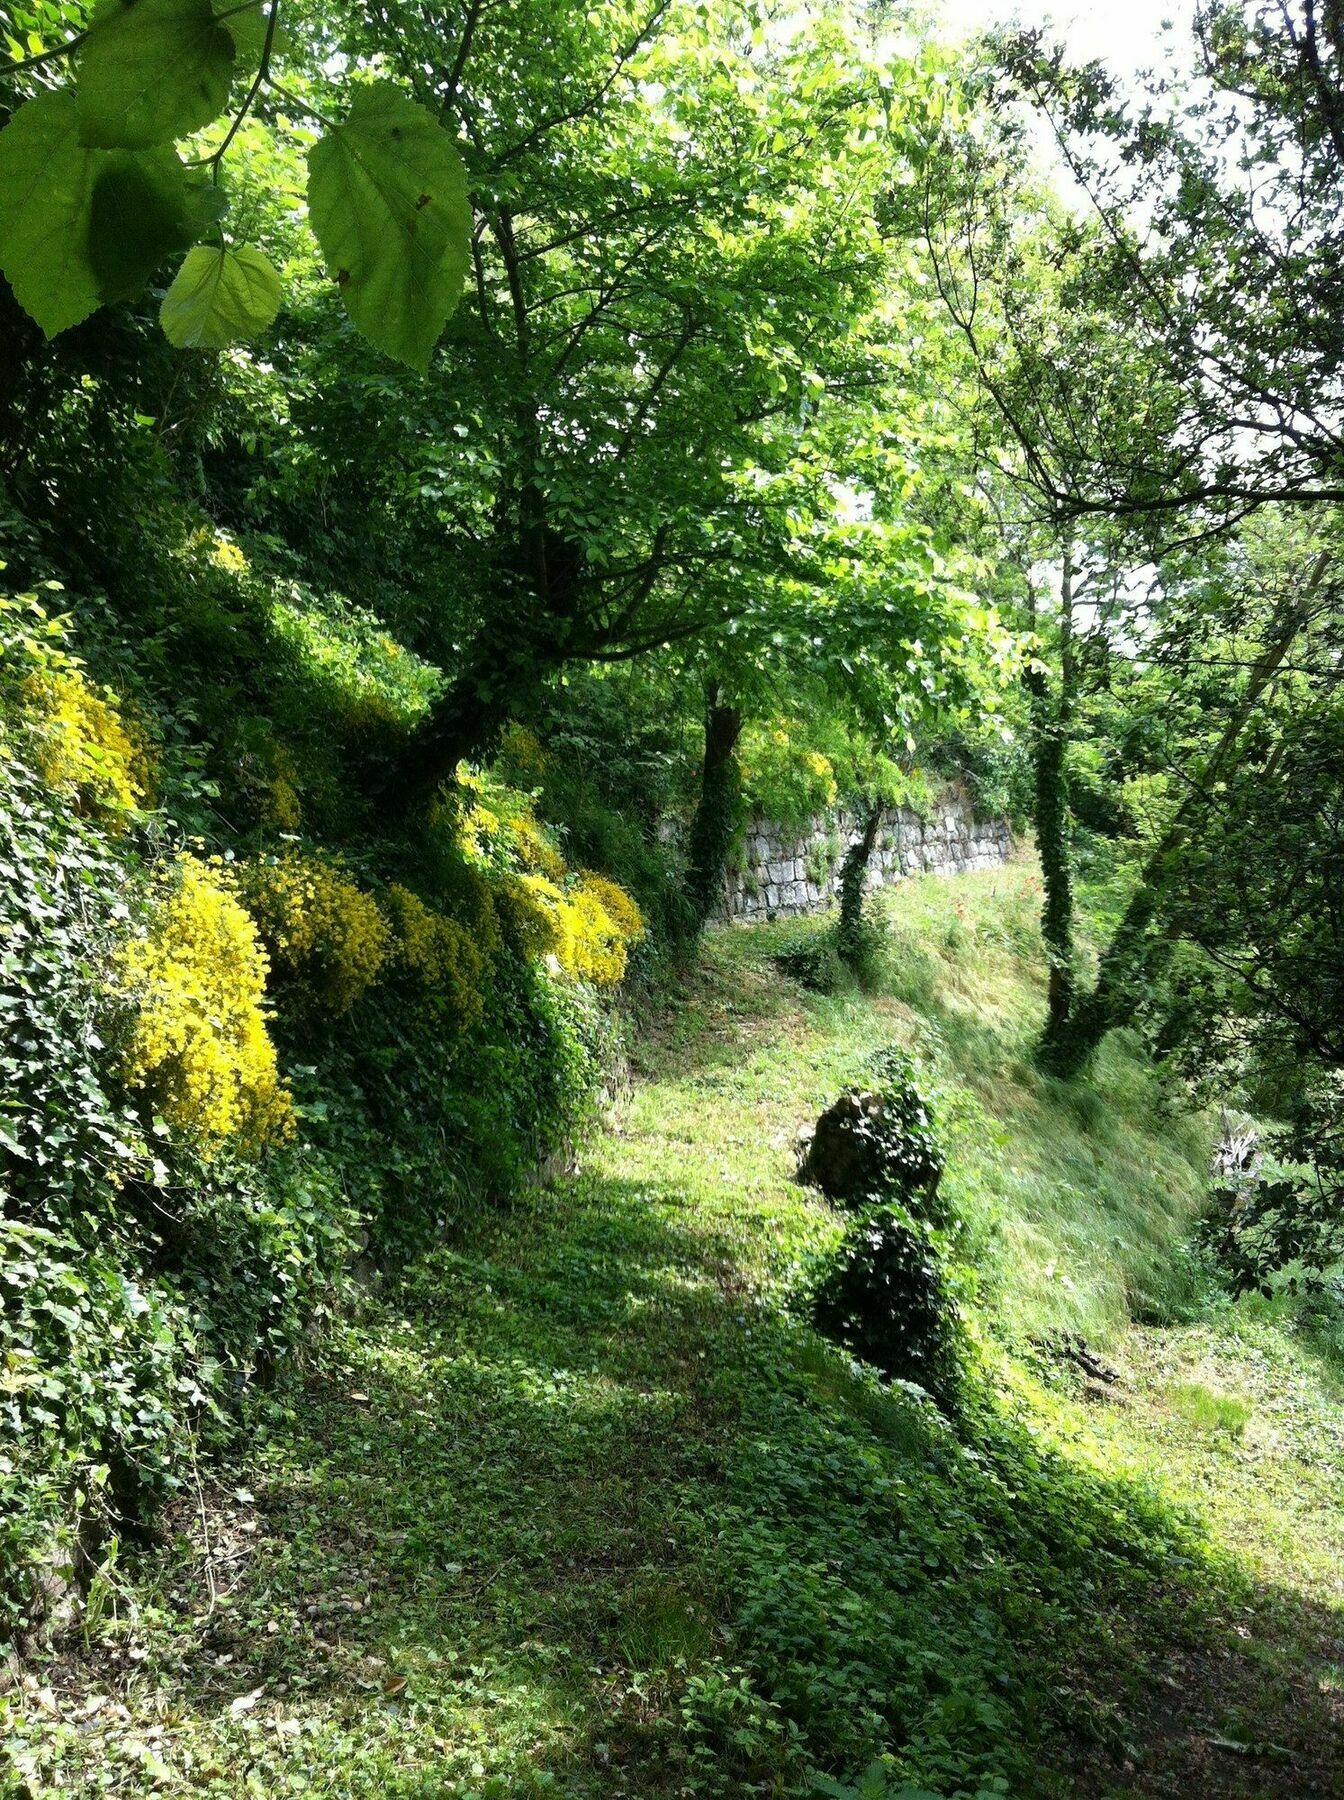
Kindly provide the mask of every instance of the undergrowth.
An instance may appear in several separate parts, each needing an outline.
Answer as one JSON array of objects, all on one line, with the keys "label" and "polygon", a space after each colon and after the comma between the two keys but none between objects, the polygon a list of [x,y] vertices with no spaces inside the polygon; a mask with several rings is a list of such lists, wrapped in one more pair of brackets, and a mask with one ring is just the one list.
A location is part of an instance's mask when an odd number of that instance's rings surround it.
[{"label": "undergrowth", "polygon": [[[1284,1317],[1219,1308],[1191,1268],[1161,1281],[1199,1196],[1203,1127],[1170,1116],[1133,1043],[1112,1043],[1090,1092],[1041,1082],[1025,1060],[1040,993],[1026,926],[1038,897],[1028,868],[954,884],[912,883],[890,904],[909,974],[901,998],[819,997],[778,979],[772,931],[719,932],[680,1001],[641,1034],[637,1086],[580,1172],[469,1220],[334,1334],[292,1409],[255,1397],[249,1461],[177,1509],[173,1545],[112,1569],[87,1643],[36,1668],[4,1704],[11,1794],[322,1794],[346,1800],[767,1795],[872,1800],[1327,1794],[1337,1772],[1339,1480],[1344,1414],[1325,1345]],[[914,1050],[948,1151],[944,1184],[967,1222],[964,1253],[979,1271],[971,1379],[954,1418],[817,1337],[791,1305],[800,1270],[842,1237],[841,1214],[792,1179],[795,1130],[891,1043]],[[1067,1328],[1114,1358],[1117,1379],[1102,1399],[1046,1347]]]}]

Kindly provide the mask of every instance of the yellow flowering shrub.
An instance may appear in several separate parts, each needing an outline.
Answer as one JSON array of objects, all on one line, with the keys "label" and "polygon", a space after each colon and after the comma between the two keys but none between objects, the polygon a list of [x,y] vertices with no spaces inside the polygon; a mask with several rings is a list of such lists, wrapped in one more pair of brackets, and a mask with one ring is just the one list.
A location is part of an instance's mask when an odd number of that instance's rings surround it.
[{"label": "yellow flowering shrub", "polygon": [[544,774],[549,759],[533,729],[515,722],[506,728],[500,741],[500,759],[512,777],[534,780]]},{"label": "yellow flowering shrub", "polygon": [[599,986],[615,986],[625,977],[630,945],[642,937],[645,928],[637,904],[617,884],[587,871],[567,891],[545,876],[528,874],[507,878],[501,890],[505,911],[523,954],[536,961],[550,955],[566,973]]},{"label": "yellow flowering shrub", "polygon": [[263,1003],[268,963],[251,920],[223,872],[184,852],[161,881],[149,931],[120,952],[119,983],[136,1004],[123,1070],[128,1085],[145,1093],[165,1120],[208,1152],[230,1138],[250,1147],[289,1135],[293,1128],[293,1104],[279,1076]]},{"label": "yellow flowering shrub", "polygon": [[408,888],[394,884],[387,893],[394,934],[393,959],[427,991],[440,998],[462,1027],[472,1022],[481,1012],[483,1001],[481,985],[490,957],[463,925],[429,907]]},{"label": "yellow flowering shrub", "polygon": [[579,871],[576,887],[580,893],[591,895],[604,909],[627,942],[632,944],[642,940],[647,930],[640,908],[631,895],[616,882],[593,871]]},{"label": "yellow flowering shrub", "polygon": [[597,986],[614,986],[624,978],[628,957],[627,940],[600,900],[591,891],[575,889],[567,902],[571,925],[566,957],[562,958],[569,972]]},{"label": "yellow flowering shrub", "polygon": [[522,954],[530,960],[538,961],[552,955],[563,966],[567,966],[573,924],[568,903],[562,889],[548,877],[535,874],[506,875],[496,890],[497,904]]},{"label": "yellow flowering shrub", "polygon": [[241,894],[260,930],[275,966],[304,981],[322,1005],[336,1012],[346,1011],[375,981],[392,948],[392,934],[377,905],[336,861],[293,850],[275,858],[253,859],[240,869]]},{"label": "yellow flowering shrub", "polygon": [[37,768],[49,786],[72,793],[80,807],[116,814],[131,813],[147,796],[149,781],[148,757],[143,737],[124,720],[110,693],[99,693],[74,662],[62,657],[34,670],[24,679],[20,691],[28,722],[33,732]]},{"label": "yellow flowering shrub", "polygon": [[533,813],[529,805],[506,822],[515,856],[523,869],[543,875],[553,881],[562,880],[567,870],[562,857],[547,837],[544,829]]},{"label": "yellow flowering shrub", "polygon": [[194,541],[204,543],[208,560],[218,568],[228,574],[238,576],[246,575],[250,568],[246,554],[234,541],[220,535],[201,532]]}]

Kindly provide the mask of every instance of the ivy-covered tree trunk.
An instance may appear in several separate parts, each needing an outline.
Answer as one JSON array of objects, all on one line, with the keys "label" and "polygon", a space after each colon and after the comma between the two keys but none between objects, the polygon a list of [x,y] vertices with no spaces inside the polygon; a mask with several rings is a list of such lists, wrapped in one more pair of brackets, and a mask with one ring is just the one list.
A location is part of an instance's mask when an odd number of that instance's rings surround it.
[{"label": "ivy-covered tree trunk", "polygon": [[840,879],[840,910],[837,934],[837,950],[842,961],[855,972],[861,959],[863,910],[869,869],[885,809],[880,802],[873,802],[865,809],[861,833],[850,846],[843,860]]},{"label": "ivy-covered tree trunk", "polygon": [[1036,835],[1044,886],[1042,932],[1048,963],[1047,1019],[1037,1053],[1042,1066],[1048,1066],[1072,1016],[1076,995],[1076,968],[1074,954],[1074,903],[1071,860],[1067,758],[1072,706],[1073,667],[1072,644],[1074,569],[1070,544],[1064,546],[1061,583],[1059,683],[1057,697],[1052,697],[1048,674],[1038,660],[1033,660],[1026,677],[1030,697]]},{"label": "ivy-covered tree trunk", "polygon": [[738,818],[740,779],[736,753],[743,722],[740,710],[722,703],[717,682],[707,690],[705,722],[705,745],[699,798],[689,834],[687,881],[688,909],[692,932],[699,935],[723,894],[728,857]]},{"label": "ivy-covered tree trunk", "polygon": [[1285,604],[1263,653],[1252,668],[1249,681],[1214,749],[1191,780],[1188,793],[1167,830],[1147,859],[1139,882],[1112,937],[1101,956],[1096,982],[1086,994],[1077,996],[1069,1014],[1051,1041],[1043,1041],[1037,1058],[1046,1072],[1068,1078],[1083,1072],[1107,1032],[1130,1014],[1152,962],[1155,938],[1151,928],[1192,836],[1208,825],[1220,784],[1242,752],[1245,729],[1263,693],[1277,674],[1308,615],[1307,599],[1320,587],[1328,567],[1328,552],[1322,552],[1304,591]]}]

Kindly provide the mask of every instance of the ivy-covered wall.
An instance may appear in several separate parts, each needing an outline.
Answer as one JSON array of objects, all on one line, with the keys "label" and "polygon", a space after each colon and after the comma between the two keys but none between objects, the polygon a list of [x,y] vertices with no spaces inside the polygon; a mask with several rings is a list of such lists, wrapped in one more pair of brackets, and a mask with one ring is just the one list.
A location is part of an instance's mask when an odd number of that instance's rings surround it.
[{"label": "ivy-covered wall", "polygon": [[[754,919],[822,911],[835,903],[843,852],[860,832],[858,819],[843,810],[814,819],[802,832],[764,820],[752,819],[727,879],[726,910],[729,918]],[[907,807],[893,808],[884,820],[870,868],[869,884],[874,890],[910,874],[931,873],[950,876],[1001,865],[1015,848],[1011,828],[1005,819],[978,819],[962,789],[954,785],[943,792],[927,816]]]}]

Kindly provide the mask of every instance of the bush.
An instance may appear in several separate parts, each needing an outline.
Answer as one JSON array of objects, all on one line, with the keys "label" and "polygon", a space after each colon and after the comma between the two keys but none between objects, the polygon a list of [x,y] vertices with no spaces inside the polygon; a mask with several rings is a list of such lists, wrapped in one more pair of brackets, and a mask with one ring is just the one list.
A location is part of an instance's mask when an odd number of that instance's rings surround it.
[{"label": "bush", "polygon": [[144,1092],[167,1123],[204,1150],[232,1139],[251,1146],[288,1136],[293,1130],[292,1106],[278,1074],[275,1050],[268,1033],[264,1001],[268,964],[248,915],[235,896],[229,876],[184,853],[160,879],[148,931],[127,943],[118,956],[122,983],[136,1005],[122,1069],[129,1088]]},{"label": "bush", "polygon": [[944,1222],[934,1215],[940,1181],[946,1165],[945,1155],[938,1140],[932,1107],[919,1088],[917,1067],[907,1051],[891,1044],[876,1052],[870,1063],[883,1102],[882,1165],[886,1179],[906,1197],[922,1196],[934,1223]]},{"label": "bush", "polygon": [[817,1122],[799,1170],[800,1176],[843,1204],[860,1207],[877,1198],[895,1196],[939,1225],[950,1222],[938,1205],[938,1190],[946,1159],[937,1140],[931,1112],[918,1087],[913,1062],[903,1051],[893,1048],[879,1054],[873,1065],[880,1082],[870,1090],[849,1086]]},{"label": "bush", "polygon": [[239,868],[239,893],[252,914],[275,967],[297,980],[320,1008],[336,1013],[346,1012],[376,980],[392,946],[392,934],[375,901],[361,889],[337,859],[290,849],[279,857],[257,858]]},{"label": "bush", "polygon": [[870,1206],[854,1217],[832,1263],[814,1291],[812,1321],[821,1333],[892,1378],[915,1382],[944,1403],[954,1398],[960,1382],[959,1307],[933,1230],[903,1206],[889,1203]]},{"label": "bush", "polygon": [[802,941],[776,953],[771,960],[783,973],[810,991],[829,995],[841,990],[849,983],[849,974],[840,958],[834,930],[829,929],[813,934]]}]

